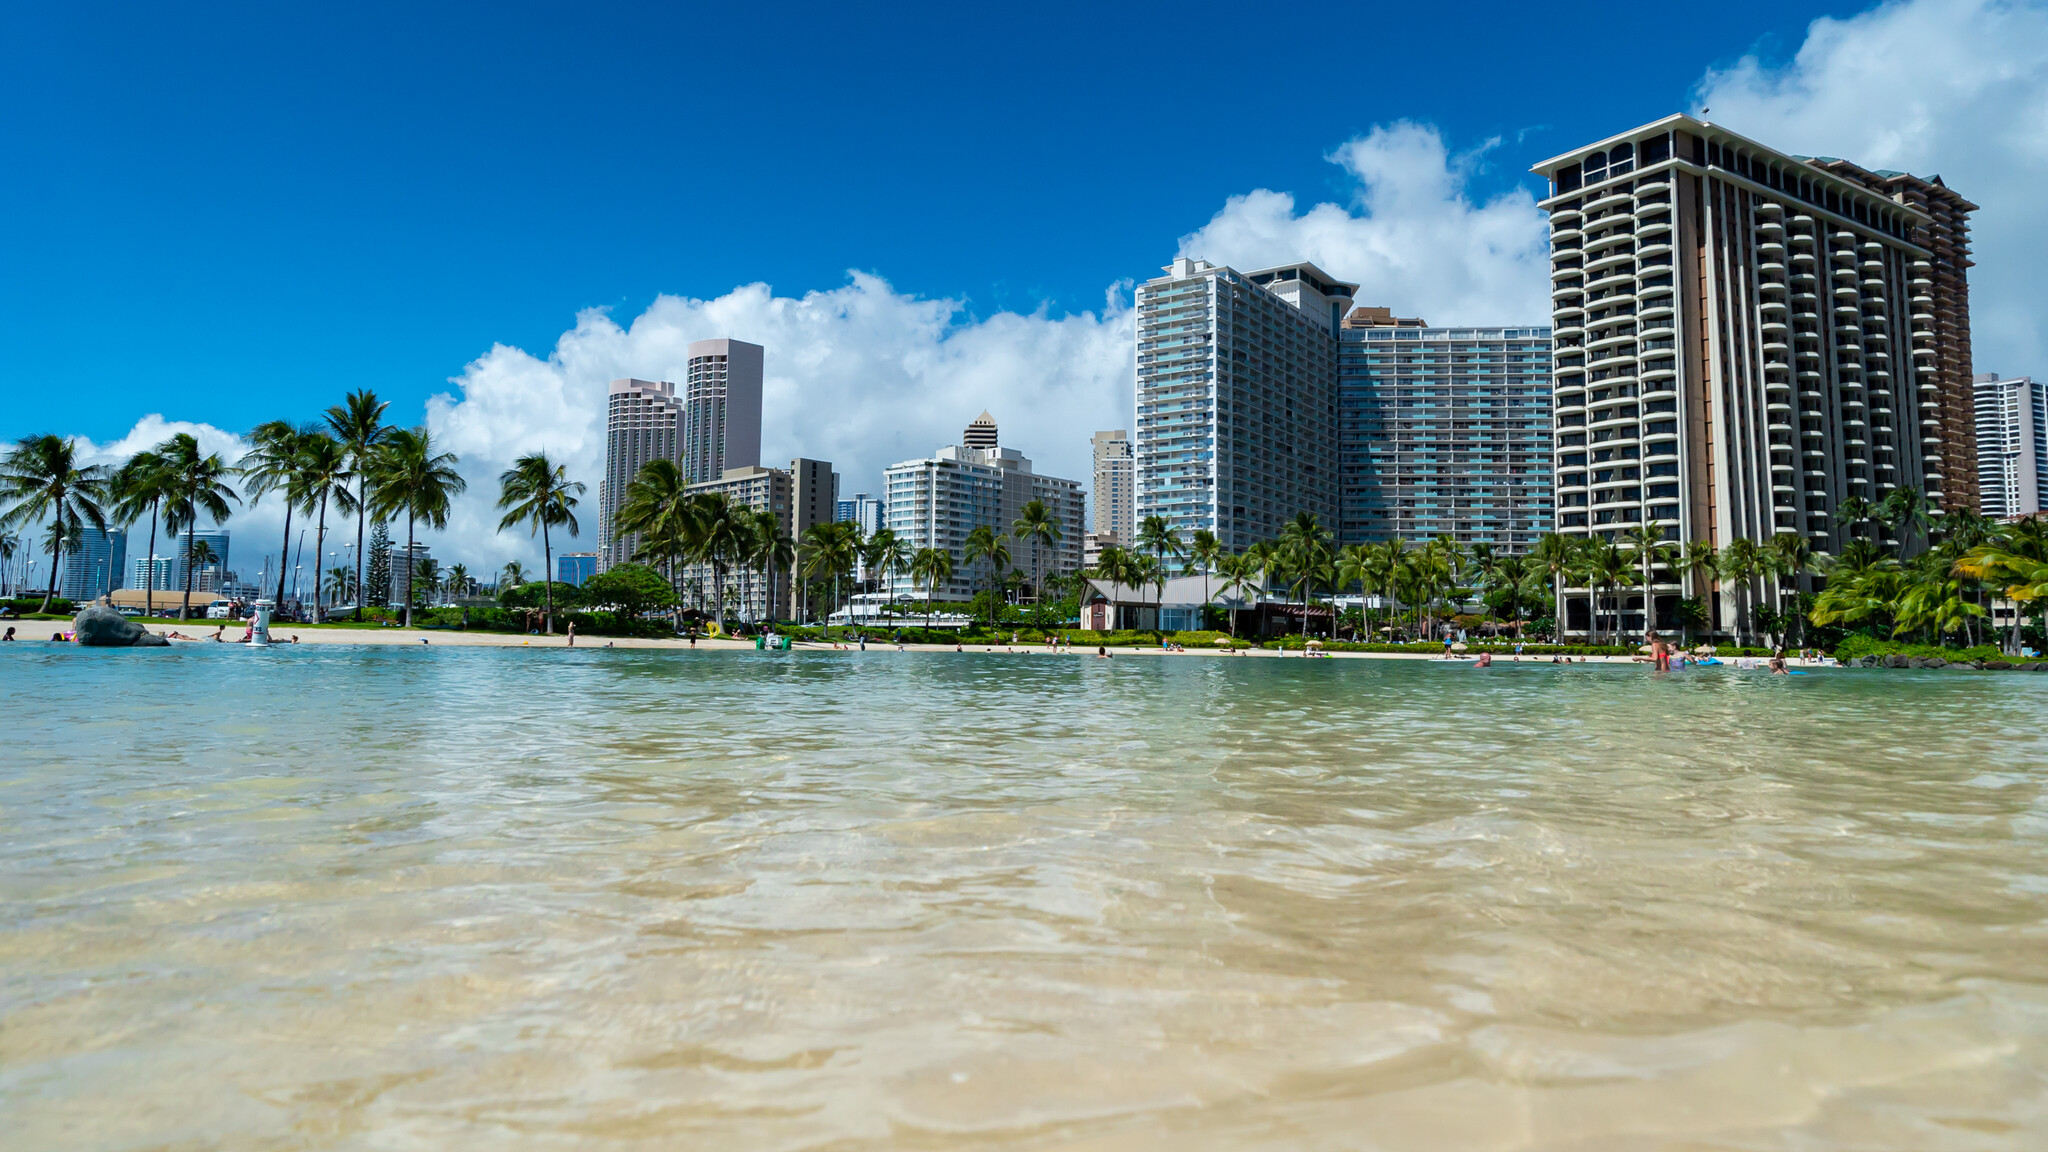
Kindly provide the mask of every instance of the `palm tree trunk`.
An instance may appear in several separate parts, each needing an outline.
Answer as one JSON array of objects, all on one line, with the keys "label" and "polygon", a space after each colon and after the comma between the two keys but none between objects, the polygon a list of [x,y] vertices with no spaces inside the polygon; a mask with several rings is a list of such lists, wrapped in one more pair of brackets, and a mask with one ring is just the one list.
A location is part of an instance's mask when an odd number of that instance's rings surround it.
[{"label": "palm tree trunk", "polygon": [[188,526],[186,546],[183,599],[179,618],[181,622],[189,620],[189,614],[193,574],[192,552],[196,529],[196,520]]},{"label": "palm tree trunk", "polygon": [[320,574],[322,570],[320,562],[324,555],[324,523],[327,500],[327,493],[323,490],[321,497],[316,532],[316,573],[314,581],[315,600],[314,623],[324,623],[324,603],[323,588]]},{"label": "palm tree trunk", "polygon": [[52,564],[49,578],[46,582],[46,593],[39,612],[45,614],[49,612],[55,593],[61,568],[61,560],[64,536],[62,507],[61,500],[57,506],[53,522],[52,557]]},{"label": "palm tree trunk", "polygon": [[285,570],[289,557],[293,508],[287,492],[287,513],[284,523],[284,533],[279,560],[279,570],[276,595],[274,603],[281,611],[284,602]]},{"label": "palm tree trunk", "polygon": [[544,628],[544,635],[552,635],[552,560],[549,527],[546,517],[542,515],[541,520],[544,545],[544,569],[542,573],[543,578],[545,611],[543,620]]},{"label": "palm tree trunk", "polygon": [[354,621],[360,623],[363,618],[363,591],[366,580],[366,557],[364,553],[364,538],[367,509],[367,476],[359,477],[358,504],[358,531],[356,545],[358,564],[356,575],[356,601],[353,612]]},{"label": "palm tree trunk", "polygon": [[414,581],[417,561],[414,544],[414,514],[412,508],[408,505],[408,524],[407,543],[408,547],[406,588],[404,610],[404,622],[407,629],[413,626]]},{"label": "palm tree trunk", "polygon": [[153,597],[155,570],[154,565],[154,546],[156,538],[158,515],[161,500],[151,500],[151,518],[148,551],[145,558],[145,570],[147,574],[145,592],[145,617],[153,617]]}]

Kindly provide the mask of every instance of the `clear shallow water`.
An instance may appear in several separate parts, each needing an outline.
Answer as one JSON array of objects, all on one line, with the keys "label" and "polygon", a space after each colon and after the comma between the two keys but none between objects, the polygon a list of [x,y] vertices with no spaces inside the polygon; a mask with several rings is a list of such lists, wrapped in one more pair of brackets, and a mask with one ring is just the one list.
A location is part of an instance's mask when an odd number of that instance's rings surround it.
[{"label": "clear shallow water", "polygon": [[21,643],[0,651],[0,1106],[8,1148],[790,1148],[2011,1149],[2048,1142],[2048,677],[1878,672],[1792,677],[1547,665],[1474,670],[1399,662],[377,648],[110,652]]}]

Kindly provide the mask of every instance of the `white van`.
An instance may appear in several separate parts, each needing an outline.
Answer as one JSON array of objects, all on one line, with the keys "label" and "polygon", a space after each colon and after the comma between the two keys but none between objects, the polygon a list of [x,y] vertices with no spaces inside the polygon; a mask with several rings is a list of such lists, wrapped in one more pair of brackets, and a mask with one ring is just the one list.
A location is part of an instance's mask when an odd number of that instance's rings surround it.
[{"label": "white van", "polygon": [[232,619],[233,602],[226,599],[217,599],[209,604],[205,611],[205,619],[224,620]]}]

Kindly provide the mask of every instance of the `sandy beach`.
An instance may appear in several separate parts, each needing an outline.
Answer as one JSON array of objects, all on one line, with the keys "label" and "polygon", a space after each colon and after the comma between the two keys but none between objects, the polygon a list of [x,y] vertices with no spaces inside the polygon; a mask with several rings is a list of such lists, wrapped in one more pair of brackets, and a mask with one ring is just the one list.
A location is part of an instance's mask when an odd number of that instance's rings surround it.
[{"label": "sandy beach", "polygon": [[[285,625],[272,629],[273,643],[364,645],[403,645],[568,648],[567,637],[443,630],[301,627]],[[967,652],[981,654],[1093,656],[1095,646],[1077,644],[1069,651],[1057,653],[1039,644],[902,644],[870,640],[870,651],[898,650],[931,653]],[[579,636],[574,647],[581,649],[636,649],[691,650],[690,640]],[[1111,646],[1111,656],[1196,656],[1237,658],[1240,654],[1203,646],[1177,652],[1154,647]],[[1426,653],[1342,652],[1319,653],[1317,658],[1443,661],[1439,655]],[[704,650],[755,651],[753,640],[698,639],[693,647]],[[1245,649],[1241,656],[1260,658],[1302,659],[1300,651]],[[1626,656],[1573,657],[1569,662],[1636,664],[1647,660]],[[798,641],[795,650],[835,650],[834,643]],[[1551,663],[1548,655],[1526,655],[1520,663]],[[212,629],[185,633],[198,636],[198,643],[211,642]],[[1512,655],[1495,653],[1495,663],[1516,663]],[[836,645],[837,650],[858,650],[857,644]],[[231,641],[240,631],[230,628],[227,635]],[[1795,667],[1819,667],[1795,660]],[[152,628],[163,633],[180,629]]]}]

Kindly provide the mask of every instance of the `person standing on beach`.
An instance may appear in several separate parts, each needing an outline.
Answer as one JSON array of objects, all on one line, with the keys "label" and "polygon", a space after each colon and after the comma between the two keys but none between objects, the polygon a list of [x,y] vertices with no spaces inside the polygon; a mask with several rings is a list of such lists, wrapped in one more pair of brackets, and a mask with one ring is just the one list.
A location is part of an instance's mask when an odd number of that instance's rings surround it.
[{"label": "person standing on beach", "polygon": [[567,646],[573,647],[575,643],[576,633],[576,623],[572,620],[568,623],[566,631],[567,641]]}]

